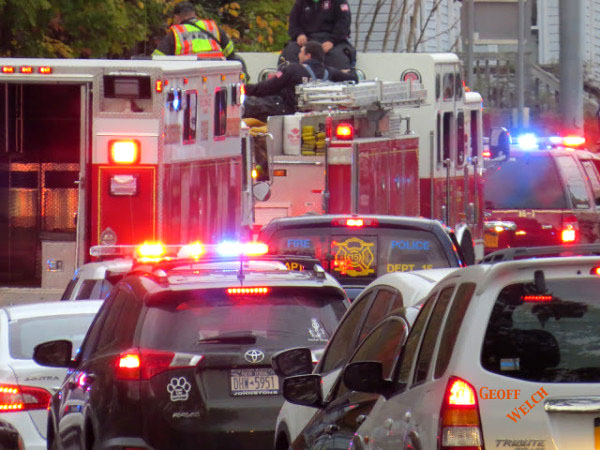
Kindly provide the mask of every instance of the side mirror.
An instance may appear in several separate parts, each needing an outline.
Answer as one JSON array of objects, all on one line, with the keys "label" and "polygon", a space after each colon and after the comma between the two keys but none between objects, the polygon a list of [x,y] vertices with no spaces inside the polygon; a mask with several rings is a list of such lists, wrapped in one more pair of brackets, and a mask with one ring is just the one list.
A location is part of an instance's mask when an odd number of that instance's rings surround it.
[{"label": "side mirror", "polygon": [[287,377],[297,375],[302,375],[311,374],[313,370],[312,354],[310,349],[301,347],[282,351],[274,355],[271,362],[273,369],[278,376],[283,377]]},{"label": "side mirror", "polygon": [[56,340],[38,344],[34,349],[33,360],[37,363],[43,366],[69,368],[73,366],[72,354],[73,346],[72,342],[67,340]]},{"label": "side mirror", "polygon": [[380,394],[387,398],[392,394],[394,383],[383,378],[383,367],[381,362],[377,361],[363,361],[359,362],[351,363],[343,370],[343,381],[348,389],[361,392]]},{"label": "side mirror", "polygon": [[312,407],[323,407],[321,385],[322,380],[320,375],[308,374],[310,375],[301,375],[285,378],[283,381],[283,397],[288,401],[295,404]]},{"label": "side mirror", "polygon": [[261,181],[254,184],[252,188],[253,195],[256,200],[261,201],[267,201],[270,197],[271,193],[269,183]]}]

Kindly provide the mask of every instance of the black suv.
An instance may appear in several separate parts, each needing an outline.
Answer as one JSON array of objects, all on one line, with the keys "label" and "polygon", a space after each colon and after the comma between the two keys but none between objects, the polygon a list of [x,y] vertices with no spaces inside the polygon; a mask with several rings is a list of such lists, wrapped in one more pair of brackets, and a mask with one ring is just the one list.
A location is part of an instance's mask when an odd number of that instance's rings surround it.
[{"label": "black suv", "polygon": [[435,220],[420,218],[397,216],[375,215],[360,216],[352,215],[308,215],[299,217],[289,217],[273,219],[261,229],[258,240],[267,244],[270,252],[290,254],[309,255],[318,259],[324,268],[334,276],[346,289],[350,298],[354,299],[364,287],[380,276],[392,272],[401,272],[425,269],[457,267],[464,265],[464,260],[453,232]]},{"label": "black suv", "polygon": [[[323,348],[349,304],[343,288],[313,259],[296,257],[291,260],[274,256],[239,260],[177,260],[135,267],[114,288],[96,316],[75,360],[71,360],[71,342],[55,341],[39,344],[33,357],[39,364],[69,368],[69,373],[50,403],[48,422],[48,448],[113,449],[164,449],[268,448],[272,445],[276,415],[283,401],[280,391],[280,381],[271,368],[271,355],[288,347],[301,346],[316,350]],[[307,270],[288,270],[286,264],[296,267],[300,265]]]}]

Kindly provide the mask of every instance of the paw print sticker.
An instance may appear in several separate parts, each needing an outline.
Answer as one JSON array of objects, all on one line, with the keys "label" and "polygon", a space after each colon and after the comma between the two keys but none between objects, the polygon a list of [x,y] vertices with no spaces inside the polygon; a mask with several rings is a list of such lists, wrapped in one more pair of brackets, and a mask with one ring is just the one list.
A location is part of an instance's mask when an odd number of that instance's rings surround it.
[{"label": "paw print sticker", "polygon": [[189,392],[191,388],[191,385],[184,376],[178,378],[172,378],[167,386],[167,391],[169,392],[171,401],[173,402],[180,401],[186,401],[189,396]]}]

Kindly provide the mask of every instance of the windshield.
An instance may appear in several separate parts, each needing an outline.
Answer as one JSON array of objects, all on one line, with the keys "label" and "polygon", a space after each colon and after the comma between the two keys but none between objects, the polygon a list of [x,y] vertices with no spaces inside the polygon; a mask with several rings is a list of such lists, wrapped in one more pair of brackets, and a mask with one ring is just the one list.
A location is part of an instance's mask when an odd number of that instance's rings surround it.
[{"label": "windshield", "polygon": [[[282,290],[278,292],[274,289],[270,294],[259,296],[229,296],[220,291],[214,290],[202,293],[200,291],[170,292],[169,297],[160,301],[161,305],[150,307],[144,321],[141,338],[141,345],[159,349],[175,349],[179,351],[197,351],[199,345],[240,344],[258,344],[282,348],[296,346],[319,348],[326,344],[346,309],[346,300],[339,296],[306,290]],[[158,328],[162,333],[155,333]]]},{"label": "windshield", "polygon": [[310,255],[320,260],[324,268],[345,285],[366,285],[381,275],[392,272],[437,268],[444,268],[458,265],[457,261],[450,262],[438,238],[433,232],[411,229],[378,227],[345,231],[345,229],[338,227],[285,229],[277,231],[268,242],[270,252],[275,253]]},{"label": "windshield", "polygon": [[95,315],[94,313],[84,314],[52,316],[23,319],[11,322],[9,326],[9,347],[11,357],[15,359],[32,359],[34,347],[39,344],[48,341],[63,339],[72,341],[73,345],[74,354],[80,346],[87,331]]},{"label": "windshield", "polygon": [[600,278],[588,279],[546,280],[547,291],[542,295],[535,291],[533,284],[513,284],[502,289],[496,301],[488,325],[482,350],[481,359],[484,368],[500,375],[532,381],[563,382],[600,382],[600,296]]},{"label": "windshield", "polygon": [[567,209],[567,203],[556,166],[546,151],[538,153],[529,153],[518,158],[510,157],[508,161],[493,161],[486,165],[484,176],[485,209]]}]

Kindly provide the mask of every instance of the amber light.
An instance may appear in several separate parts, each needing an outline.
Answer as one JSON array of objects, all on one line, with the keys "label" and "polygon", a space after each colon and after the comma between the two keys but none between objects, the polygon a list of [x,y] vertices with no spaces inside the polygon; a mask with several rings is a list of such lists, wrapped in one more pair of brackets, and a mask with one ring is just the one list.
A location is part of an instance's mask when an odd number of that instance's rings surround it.
[{"label": "amber light", "polygon": [[156,80],[155,83],[155,91],[159,93],[163,91],[163,81],[161,80]]},{"label": "amber light", "polygon": [[352,140],[354,137],[354,129],[352,125],[348,123],[342,123],[337,125],[335,134],[337,139],[344,140]]},{"label": "amber light", "polygon": [[563,145],[567,147],[577,147],[581,146],[585,144],[585,138],[581,136],[567,136],[563,138]]},{"label": "amber light", "polygon": [[263,295],[268,294],[270,288],[266,287],[242,287],[238,288],[227,288],[227,295]]},{"label": "amber light", "polygon": [[25,74],[29,74],[33,73],[33,68],[30,66],[24,66],[20,67],[20,72]]},{"label": "amber light", "polygon": [[53,71],[51,67],[45,66],[41,66],[43,67],[39,67],[38,72],[41,74],[51,74]]},{"label": "amber light", "polygon": [[8,74],[15,73],[15,68],[12,66],[2,66],[2,73]]},{"label": "amber light", "polygon": [[112,163],[117,164],[134,164],[139,162],[140,158],[140,143],[136,140],[117,140],[109,142],[109,158]]},{"label": "amber light", "polygon": [[137,253],[142,261],[154,261],[159,259],[165,256],[166,252],[166,248],[162,243],[158,242],[145,242],[137,248]]}]

